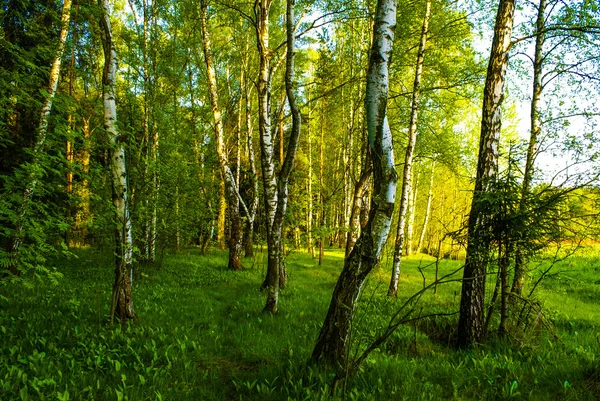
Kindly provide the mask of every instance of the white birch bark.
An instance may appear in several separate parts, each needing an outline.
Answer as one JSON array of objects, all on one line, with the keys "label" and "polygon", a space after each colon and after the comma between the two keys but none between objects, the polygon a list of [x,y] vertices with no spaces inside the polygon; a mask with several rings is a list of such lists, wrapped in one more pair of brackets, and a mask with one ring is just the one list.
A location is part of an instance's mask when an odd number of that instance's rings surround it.
[{"label": "white birch bark", "polygon": [[123,320],[134,318],[132,291],[133,259],[132,232],[131,220],[129,212],[127,174],[124,141],[117,128],[116,89],[117,67],[117,55],[113,39],[110,18],[110,11],[106,0],[98,0],[103,12],[100,21],[103,32],[102,36],[105,62],[103,74],[103,93],[104,125],[110,145],[113,204],[116,216],[115,240],[116,258],[115,279],[111,302],[111,314],[110,319],[112,324],[115,315]]},{"label": "white birch bark", "polygon": [[[273,313],[277,313],[279,285],[285,286],[286,280],[286,274],[282,259],[282,233],[288,198],[288,185],[289,177],[293,167],[298,147],[300,135],[301,117],[295,94],[294,67],[295,34],[294,19],[294,0],[287,0],[286,7],[286,25],[287,43],[285,81],[286,93],[292,117],[292,125],[286,153],[277,180],[273,179],[276,184],[276,194],[269,194],[272,198],[266,199],[266,203],[275,206],[270,230],[267,230],[267,237],[269,258],[267,275],[264,286],[268,289],[266,306],[264,310]],[[261,15],[264,22],[268,23],[268,7]],[[271,143],[271,165],[268,169],[274,169],[273,151]],[[265,199],[267,196],[268,182],[264,181],[265,189]],[[263,146],[263,154],[268,150],[268,146]],[[268,42],[261,42],[267,46],[262,49],[268,50]],[[263,15],[267,15],[266,22]],[[263,167],[263,175],[266,168]],[[263,145],[267,145],[265,140]]]},{"label": "white birch bark", "polygon": [[354,315],[355,306],[366,278],[377,263],[389,232],[395,199],[397,175],[394,166],[394,158],[392,136],[386,115],[389,86],[389,67],[392,51],[396,21],[396,0],[378,0],[370,56],[365,104],[368,130],[368,138],[372,153],[374,185],[370,216],[366,226],[349,256],[347,257],[332,297],[328,312],[311,358],[315,362],[321,363],[334,369],[342,375],[345,370],[348,353],[348,341]]}]

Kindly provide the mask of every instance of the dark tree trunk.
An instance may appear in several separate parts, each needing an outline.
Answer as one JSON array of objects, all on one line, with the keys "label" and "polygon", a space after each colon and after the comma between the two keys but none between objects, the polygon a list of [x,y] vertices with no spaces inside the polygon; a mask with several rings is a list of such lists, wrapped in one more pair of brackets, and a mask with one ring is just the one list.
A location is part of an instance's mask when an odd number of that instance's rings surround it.
[{"label": "dark tree trunk", "polygon": [[497,173],[498,144],[501,127],[501,105],[506,71],[508,64],[508,51],[510,46],[515,6],[515,0],[500,0],[494,31],[494,35],[485,83],[477,173],[472,203],[468,224],[468,245],[463,277],[457,345],[461,347],[467,347],[484,340],[484,307],[486,271],[490,252],[491,230],[490,212],[486,200]]}]

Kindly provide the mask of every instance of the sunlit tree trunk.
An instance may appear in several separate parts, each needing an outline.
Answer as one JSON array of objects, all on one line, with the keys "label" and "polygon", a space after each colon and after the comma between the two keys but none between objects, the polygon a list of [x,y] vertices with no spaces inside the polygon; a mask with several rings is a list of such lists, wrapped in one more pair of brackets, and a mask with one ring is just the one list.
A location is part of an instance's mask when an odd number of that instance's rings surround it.
[{"label": "sunlit tree trunk", "polygon": [[[527,209],[527,201],[530,194],[531,185],[534,169],[534,162],[537,154],[538,140],[541,131],[540,110],[540,105],[543,87],[542,81],[543,75],[543,48],[545,40],[545,18],[546,0],[539,0],[538,13],[536,23],[536,33],[535,52],[533,62],[533,87],[531,103],[530,116],[531,127],[525,167],[521,191],[521,198],[519,208],[521,213]],[[527,262],[522,248],[522,244],[517,243],[515,251],[515,262],[514,275],[511,291],[517,294],[521,294],[526,272],[526,266]]]},{"label": "sunlit tree trunk", "polygon": [[410,121],[408,134],[409,140],[407,147],[404,165],[402,187],[399,208],[399,214],[393,259],[392,275],[388,291],[388,295],[393,296],[397,296],[400,267],[405,236],[405,229],[407,212],[412,184],[412,175],[413,155],[417,134],[417,119],[421,87],[421,81],[430,14],[431,2],[427,1],[426,6],[417,58],[411,105]]},{"label": "sunlit tree trunk", "polygon": [[369,142],[373,165],[374,187],[369,219],[350,255],[345,260],[344,267],[336,285],[328,311],[311,358],[315,362],[323,364],[341,372],[346,365],[348,354],[348,341],[356,304],[366,278],[378,261],[389,232],[394,206],[397,176],[394,166],[394,159],[392,137],[386,114],[389,85],[389,69],[396,22],[396,0],[378,0],[370,56],[365,103]]},{"label": "sunlit tree trunk", "polygon": [[129,212],[128,197],[127,170],[126,166],[124,140],[117,127],[116,97],[117,55],[113,39],[109,14],[109,8],[105,0],[98,0],[103,12],[100,20],[105,62],[103,74],[103,87],[104,125],[110,144],[110,161],[112,180],[112,193],[113,203],[116,215],[115,240],[116,269],[111,302],[111,313],[110,320],[112,325],[114,316],[124,320],[134,318],[132,291],[133,265],[132,227]]},{"label": "sunlit tree trunk", "polygon": [[466,347],[483,340],[485,330],[484,321],[485,280],[490,251],[491,233],[490,211],[485,202],[492,185],[497,175],[498,151],[498,144],[501,128],[501,106],[505,81],[514,15],[515,0],[500,0],[494,30],[494,35],[485,83],[483,101],[481,130],[476,180],[468,225],[468,241],[462,286],[457,346]]},{"label": "sunlit tree trunk", "polygon": [[[64,0],[61,18],[61,29],[59,35],[57,51],[50,70],[48,86],[44,89],[47,91],[40,114],[40,120],[35,135],[35,144],[33,150],[33,165],[37,164],[39,154],[41,153],[47,138],[49,119],[60,76],[60,71],[64,49],[69,28],[72,0]],[[14,234],[10,249],[10,258],[9,271],[16,275],[20,272],[16,262],[17,253],[23,241],[23,232],[26,212],[30,201],[34,194],[37,184],[41,177],[39,172],[35,171],[29,175],[23,195],[23,199],[21,203]]]},{"label": "sunlit tree trunk", "polygon": [[225,180],[219,172],[219,179],[220,177],[219,186],[218,213],[217,218],[217,245],[218,249],[223,250],[226,248],[226,226],[227,204],[225,190]]}]

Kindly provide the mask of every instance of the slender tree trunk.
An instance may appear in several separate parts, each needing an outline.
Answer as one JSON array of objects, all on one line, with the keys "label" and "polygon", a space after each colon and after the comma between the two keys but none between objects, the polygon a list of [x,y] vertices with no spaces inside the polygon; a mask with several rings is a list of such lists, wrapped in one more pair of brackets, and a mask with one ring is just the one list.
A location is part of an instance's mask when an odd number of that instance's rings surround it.
[{"label": "slender tree trunk", "polygon": [[261,289],[268,289],[266,310],[275,313],[277,309],[279,289],[280,244],[277,237],[273,232],[273,225],[278,199],[275,171],[274,149],[273,136],[271,130],[270,106],[272,73],[271,64],[271,55],[269,47],[269,11],[273,0],[264,0],[255,4],[257,43],[259,55],[259,74],[257,87],[258,97],[258,122],[261,150],[261,163],[264,194],[267,242],[267,274]]},{"label": "slender tree trunk", "polygon": [[[73,193],[73,170],[75,158],[75,150],[73,139],[72,137],[75,123],[74,122],[73,114],[70,112],[67,118],[68,122],[68,132],[66,144],[66,154],[67,166],[66,181],[67,179],[66,191],[70,199]],[[79,10],[79,5],[77,4],[75,8],[75,17],[73,21],[72,46],[71,49],[71,61],[69,67],[69,88],[68,92],[70,97],[72,98],[74,94],[75,68],[76,48],[78,41],[77,34],[78,30],[77,25],[77,18]],[[73,241],[72,231],[72,220],[74,208],[72,207],[71,202],[68,203],[66,215],[68,227],[65,233],[65,242],[69,248],[71,247],[75,241]],[[81,243],[80,240],[75,242]]]},{"label": "slender tree trunk", "polygon": [[88,176],[90,169],[90,160],[91,156],[90,151],[91,132],[90,127],[90,117],[82,117],[82,123],[83,143],[81,151],[81,163],[83,176],[80,189],[77,191],[78,195],[81,200],[81,205],[75,216],[75,227],[79,237],[79,244],[82,245],[87,243],[87,231],[90,215],[90,193]]},{"label": "slender tree trunk", "polygon": [[412,183],[412,173],[413,155],[417,134],[417,119],[420,95],[421,81],[430,14],[431,2],[427,1],[426,6],[417,58],[411,105],[411,110],[408,137],[409,135],[409,141],[406,150],[401,195],[399,209],[399,214],[393,259],[392,275],[388,292],[388,296],[397,296],[401,260],[405,235],[405,230],[407,211]]},{"label": "slender tree trunk", "polygon": [[[225,187],[225,197],[230,220],[229,251],[229,257],[228,268],[232,270],[240,270],[242,267],[242,261],[241,257],[243,236],[242,223],[240,215],[240,202],[242,202],[239,195],[234,176],[230,169],[225,144],[222,119],[219,105],[217,88],[216,73],[214,68],[212,51],[206,16],[208,4],[208,0],[201,0],[201,24],[204,54],[207,71],[209,94],[211,105],[212,113],[215,125],[216,145],[222,180]],[[245,211],[247,209],[244,204]]]},{"label": "slender tree trunk", "polygon": [[[295,34],[294,23],[294,0],[286,0],[286,24],[287,44],[285,78],[286,92],[292,118],[292,125],[286,153],[277,180],[272,172],[274,165],[274,155],[271,135],[265,130],[261,130],[263,177],[267,210],[267,215],[273,218],[267,218],[267,229],[268,257],[267,275],[264,286],[267,290],[267,300],[264,310],[273,313],[277,313],[279,287],[286,284],[285,266],[282,262],[282,233],[288,198],[288,183],[290,174],[292,170],[299,143],[301,118],[300,110],[296,102],[295,92],[294,69]],[[268,0],[257,4],[257,33],[259,46],[260,62],[259,92],[265,96],[259,96],[259,104],[268,100],[270,92],[270,83],[271,71],[264,71],[263,67],[268,66],[268,12],[272,1]],[[259,110],[259,120],[263,120],[262,129],[269,128],[263,113],[268,112],[268,105],[264,104]],[[270,166],[266,165],[269,160]]]},{"label": "slender tree trunk", "polygon": [[134,318],[132,290],[133,270],[133,252],[131,219],[129,215],[127,173],[125,155],[124,140],[117,128],[116,96],[115,98],[117,73],[117,55],[113,39],[109,14],[109,7],[105,0],[98,0],[103,12],[100,21],[103,32],[102,37],[105,61],[103,76],[104,125],[110,144],[111,153],[112,195],[116,215],[115,238],[115,253],[116,257],[115,280],[112,293],[110,322],[112,326],[114,315],[122,320]]},{"label": "slender tree trunk", "polygon": [[[538,139],[541,131],[540,110],[540,105],[543,87],[542,81],[543,75],[543,48],[545,40],[545,18],[546,0],[539,0],[538,11],[536,26],[536,39],[533,66],[534,73],[533,78],[533,88],[530,113],[531,123],[531,128],[521,192],[521,197],[519,207],[519,212],[524,213],[527,208],[528,199],[530,195],[531,183],[534,171],[534,164],[537,153]],[[514,276],[511,291],[519,295],[522,293],[523,285],[527,271],[527,262],[525,253],[522,248],[524,244],[517,242],[515,252],[515,263]]]},{"label": "slender tree trunk", "polygon": [[468,246],[463,276],[457,346],[467,347],[483,340],[484,332],[484,308],[486,272],[492,238],[490,216],[485,201],[497,174],[498,144],[501,128],[501,105],[505,80],[514,16],[515,0],[500,0],[494,31],[494,35],[485,83],[479,151],[476,180],[468,226]]},{"label": "slender tree trunk", "polygon": [[508,300],[510,289],[508,282],[508,269],[510,262],[510,244],[508,238],[502,238],[499,242],[499,263],[501,286],[501,306],[500,323],[498,331],[500,337],[504,337],[509,334],[508,321],[509,316],[508,309]]},{"label": "slender tree trunk", "polygon": [[370,55],[365,104],[368,129],[368,138],[372,153],[374,180],[374,187],[369,219],[350,255],[346,259],[331,300],[330,306],[312,355],[312,360],[342,372],[346,366],[349,346],[348,341],[354,314],[355,306],[366,278],[378,261],[389,232],[394,206],[397,176],[394,165],[392,136],[386,115],[389,84],[389,68],[396,22],[396,0],[378,0],[373,31],[373,40]]},{"label": "slender tree trunk", "polygon": [[318,265],[321,266],[324,257],[325,225],[326,220],[325,216],[324,191],[324,115],[324,101],[322,97],[321,102],[320,131],[319,163],[319,210],[320,214],[319,241],[319,252]]},{"label": "slender tree trunk", "polygon": [[431,207],[433,194],[433,190],[435,167],[435,161],[432,161],[432,165],[431,169],[430,178],[429,188],[427,198],[425,214],[422,228],[417,247],[417,252],[422,252],[423,244],[430,217],[431,211]]},{"label": "slender tree trunk", "polygon": [[409,256],[413,254],[413,239],[414,233],[415,213],[415,209],[416,201],[418,194],[418,182],[416,178],[412,184],[407,211],[408,216],[407,220],[406,233],[406,248],[405,255]]},{"label": "slender tree trunk", "polygon": [[246,257],[253,257],[253,247],[254,223],[259,203],[258,185],[259,187],[255,158],[253,139],[250,92],[247,82],[245,82],[244,91],[246,105],[245,118],[246,116],[247,144],[248,156],[252,185],[252,190],[249,214],[246,220],[246,232],[244,236],[245,245],[244,245]]},{"label": "slender tree trunk", "polygon": [[[46,97],[40,113],[40,120],[36,131],[35,138],[36,142],[33,149],[33,157],[32,164],[37,164],[39,155],[41,153],[47,138],[49,119],[60,76],[60,71],[64,49],[69,28],[72,0],[64,0],[61,18],[61,29],[59,34],[58,47],[50,71]],[[20,271],[17,265],[17,253],[24,239],[24,235],[23,231],[28,207],[32,197],[34,195],[37,184],[41,177],[39,172],[32,172],[29,176],[23,195],[22,201],[18,215],[14,234],[10,249],[10,258],[9,271],[14,274],[19,274]]]},{"label": "slender tree trunk", "polygon": [[225,192],[225,180],[221,173],[219,173],[219,179],[220,177],[219,186],[218,215],[217,216],[217,245],[219,250],[224,250],[226,247],[226,226],[227,204]]}]

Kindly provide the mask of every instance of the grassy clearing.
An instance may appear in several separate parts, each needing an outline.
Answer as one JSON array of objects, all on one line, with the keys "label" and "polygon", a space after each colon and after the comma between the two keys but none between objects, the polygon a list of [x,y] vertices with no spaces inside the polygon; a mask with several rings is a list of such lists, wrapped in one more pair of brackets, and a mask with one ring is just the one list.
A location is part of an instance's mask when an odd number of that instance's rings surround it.
[{"label": "grassy clearing", "polygon": [[[241,273],[226,271],[226,253],[215,252],[203,257],[195,250],[166,257],[161,267],[140,268],[135,283],[135,307],[140,319],[124,327],[108,328],[108,303],[112,278],[111,262],[107,256],[92,250],[78,252],[78,258],[61,262],[64,277],[58,286],[38,282],[33,288],[0,286],[0,400],[319,400],[336,399],[361,400],[485,400],[510,399],[563,400],[595,400],[600,398],[599,360],[600,350],[600,256],[595,254],[572,258],[555,267],[554,273],[542,282],[538,295],[554,320],[561,340],[543,333],[517,347],[494,341],[473,351],[452,351],[445,340],[458,317],[435,319],[417,330],[412,326],[402,327],[384,347],[369,358],[359,374],[350,380],[343,394],[330,398],[331,375],[306,366],[343,262],[343,253],[330,249],[321,268],[306,254],[294,253],[288,258],[289,286],[281,295],[280,313],[275,317],[261,313],[265,297],[258,291],[264,272],[264,253],[259,255],[254,266]],[[429,283],[435,277],[433,259],[419,255],[405,259],[398,300],[385,297],[389,274],[385,261],[370,279],[362,295],[352,349],[364,347],[387,323],[390,314],[424,284],[418,265]],[[422,298],[420,313],[457,311],[460,283],[441,284],[437,294],[429,293]],[[458,268],[461,262],[442,260],[440,275]],[[533,276],[544,268],[543,262]]]}]

